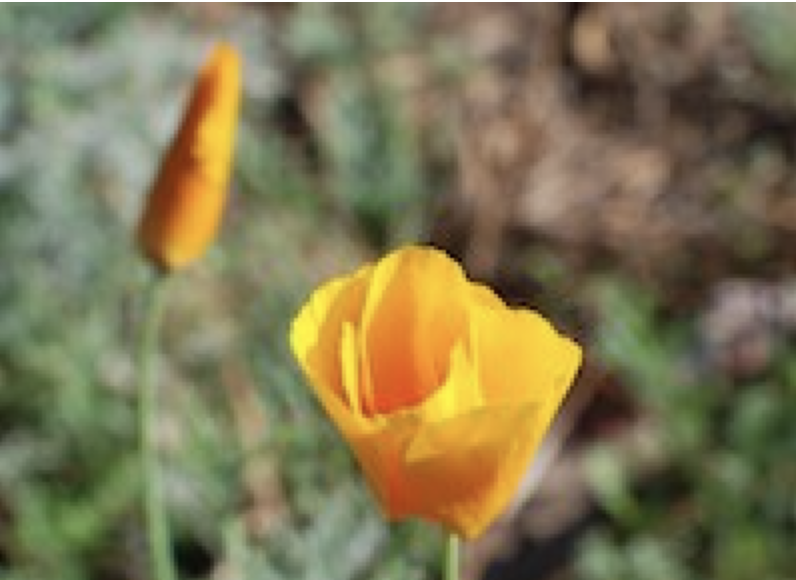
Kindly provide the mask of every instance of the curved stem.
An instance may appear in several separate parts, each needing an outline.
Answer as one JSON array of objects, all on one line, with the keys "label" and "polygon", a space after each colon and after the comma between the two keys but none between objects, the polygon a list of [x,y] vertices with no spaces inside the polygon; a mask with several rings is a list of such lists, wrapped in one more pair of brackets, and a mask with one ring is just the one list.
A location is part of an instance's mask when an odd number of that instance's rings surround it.
[{"label": "curved stem", "polygon": [[138,353],[139,395],[139,440],[141,467],[143,472],[145,517],[153,576],[154,580],[177,580],[177,575],[172,561],[168,525],[164,507],[161,477],[154,439],[154,412],[156,408],[156,389],[153,361],[158,349],[158,336],[161,323],[167,280],[163,275],[155,275],[147,290],[145,321]]},{"label": "curved stem", "polygon": [[459,580],[459,537],[452,533],[448,536],[445,554],[444,576],[444,580]]}]

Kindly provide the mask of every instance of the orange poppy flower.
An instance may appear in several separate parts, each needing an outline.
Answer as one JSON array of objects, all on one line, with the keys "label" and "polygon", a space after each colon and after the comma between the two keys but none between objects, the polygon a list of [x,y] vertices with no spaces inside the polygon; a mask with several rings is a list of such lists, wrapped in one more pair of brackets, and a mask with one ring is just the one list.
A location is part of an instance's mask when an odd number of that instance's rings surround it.
[{"label": "orange poppy flower", "polygon": [[466,537],[478,536],[508,505],[580,366],[581,347],[559,334],[545,319],[530,310],[510,308],[487,287],[467,280],[460,266],[445,254],[429,248],[409,247],[395,252],[353,274],[330,281],[316,291],[294,320],[290,337],[292,349],[321,403],[353,450],[386,515],[394,519],[415,516],[437,522]]},{"label": "orange poppy flower", "polygon": [[235,49],[228,45],[222,44],[215,48],[199,74],[181,125],[171,146],[164,159],[150,192],[137,232],[138,243],[145,255],[166,272],[178,269],[198,258],[215,237],[226,202],[232,162],[240,96],[240,59]]}]

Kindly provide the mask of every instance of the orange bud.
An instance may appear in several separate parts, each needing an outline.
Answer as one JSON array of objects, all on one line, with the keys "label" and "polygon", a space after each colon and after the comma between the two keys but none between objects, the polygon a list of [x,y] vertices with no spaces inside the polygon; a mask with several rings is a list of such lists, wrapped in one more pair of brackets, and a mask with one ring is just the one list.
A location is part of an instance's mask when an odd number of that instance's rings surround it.
[{"label": "orange bud", "polygon": [[139,246],[146,256],[166,272],[178,269],[198,258],[215,237],[226,202],[228,186],[231,170],[240,97],[240,59],[235,49],[226,44],[219,44],[200,72],[181,125],[163,161],[152,186],[137,232]]}]

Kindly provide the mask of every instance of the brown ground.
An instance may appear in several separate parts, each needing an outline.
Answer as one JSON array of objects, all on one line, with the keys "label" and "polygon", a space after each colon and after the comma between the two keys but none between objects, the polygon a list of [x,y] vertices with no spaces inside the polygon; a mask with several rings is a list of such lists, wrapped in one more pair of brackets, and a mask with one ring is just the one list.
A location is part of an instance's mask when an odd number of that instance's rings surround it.
[{"label": "brown ground", "polygon": [[[494,6],[439,6],[431,26],[462,41],[477,65],[454,95],[460,113],[456,186],[434,221],[433,240],[463,257],[471,272],[494,283],[510,299],[568,311],[559,301],[578,300],[580,283],[597,272],[620,272],[648,288],[670,315],[698,317],[709,363],[731,376],[760,369],[769,361],[772,327],[794,328],[794,309],[786,276],[795,262],[796,203],[792,165],[796,115],[786,77],[761,60],[753,18],[727,5],[654,5]],[[531,513],[517,516],[472,550],[472,571],[480,569],[480,560],[511,553],[528,536],[566,541],[589,511],[575,451],[568,451],[547,478]],[[553,440],[560,440],[577,424],[580,440],[606,433],[605,425],[633,423],[617,440],[647,470],[659,460],[646,439],[644,426],[616,381],[590,360]],[[564,261],[568,276],[551,298],[529,264],[542,247]],[[583,302],[571,308],[570,329],[588,342],[591,314]],[[532,567],[556,569],[554,562],[537,561]]]}]

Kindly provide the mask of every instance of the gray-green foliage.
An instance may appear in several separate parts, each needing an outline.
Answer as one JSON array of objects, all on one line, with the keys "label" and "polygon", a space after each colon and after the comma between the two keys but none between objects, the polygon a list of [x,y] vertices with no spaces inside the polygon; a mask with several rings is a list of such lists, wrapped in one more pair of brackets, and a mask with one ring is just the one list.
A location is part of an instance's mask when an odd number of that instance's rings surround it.
[{"label": "gray-green foliage", "polygon": [[[66,15],[60,26],[48,22],[53,9],[40,8],[30,12],[16,6],[2,11],[3,45],[0,68],[4,77],[0,125],[3,131],[0,179],[0,352],[0,413],[3,427],[0,442],[0,495],[12,521],[3,535],[2,548],[12,562],[26,562],[17,572],[71,578],[85,577],[84,555],[99,546],[115,520],[127,511],[136,493],[136,470],[128,453],[120,452],[130,447],[132,415],[128,398],[114,391],[116,370],[130,365],[123,345],[126,338],[123,310],[118,307],[128,285],[138,278],[123,234],[96,187],[90,187],[95,143],[79,128],[89,115],[83,100],[93,87],[81,88],[67,81],[70,53],[58,54],[53,47],[70,42],[88,26],[99,33],[116,21],[118,11],[101,10],[93,20]],[[107,108],[94,109],[99,131],[110,114]],[[29,45],[31,38],[39,38],[44,51]]]},{"label": "gray-green foliage", "polygon": [[796,507],[792,490],[796,489],[796,470],[790,458],[796,451],[796,393],[795,358],[785,348],[763,376],[736,382],[702,370],[692,354],[697,351],[693,337],[682,331],[693,323],[666,319],[656,311],[654,298],[636,285],[611,283],[599,291],[602,322],[598,326],[597,346],[604,360],[633,387],[642,404],[655,414],[659,437],[667,458],[666,467],[635,487],[631,485],[620,458],[603,448],[594,458],[592,473],[598,498],[613,522],[613,527],[593,532],[581,548],[578,560],[579,577],[591,580],[668,578],[732,580],[791,577],[796,563],[792,548],[796,541]]},{"label": "gray-green foliage", "polygon": [[353,216],[367,241],[380,251],[398,242],[418,239],[422,224],[422,211],[431,186],[421,164],[420,138],[398,84],[390,81],[381,70],[390,52],[410,49],[419,39],[413,34],[418,21],[418,6],[397,4],[377,4],[360,10],[334,11],[322,5],[308,4],[299,9],[289,31],[287,45],[300,66],[309,69],[324,67],[329,78],[327,95],[319,135],[323,157],[328,166],[328,176],[333,194]]},{"label": "gray-green foliage", "polygon": [[761,63],[773,74],[774,78],[782,80],[792,91],[796,86],[796,50],[793,44],[793,37],[796,32],[796,11],[789,4],[767,3],[746,3],[739,8],[740,21],[742,25],[742,29]]},{"label": "gray-green foliage", "polygon": [[[196,67],[214,39],[225,35],[244,51],[246,91],[233,199],[220,240],[200,265],[175,280],[167,309],[163,356],[157,362],[163,404],[159,409],[170,516],[179,540],[205,547],[216,565],[232,566],[251,578],[398,579],[431,577],[437,537],[415,525],[388,527],[376,509],[349,453],[328,422],[291,361],[286,342],[291,315],[319,279],[358,263],[367,252],[336,216],[324,211],[319,179],[292,156],[285,141],[264,126],[262,110],[271,106],[279,79],[265,42],[272,39],[256,11],[232,9],[211,32],[188,12],[173,8],[58,6],[0,8],[0,310],[0,578],[145,577],[136,450],[134,350],[141,316],[141,292],[146,274],[131,239],[136,216],[160,154],[174,128]],[[380,119],[370,142],[388,176],[368,190],[405,201],[389,201],[377,218],[383,231],[395,232],[393,211],[411,212],[420,188],[414,138],[402,134],[399,97],[359,101],[361,122],[343,114],[333,129],[350,140],[360,139],[373,119]],[[252,452],[273,460],[283,492],[284,516],[266,540],[254,540],[245,532],[242,468]],[[254,451],[242,452],[225,387],[226,368],[241,369],[262,404],[267,420]],[[341,154],[343,146],[332,145],[333,169],[326,175],[341,193],[357,182],[365,151]],[[386,95],[388,90],[369,83],[364,93]],[[360,89],[365,77],[348,67]]]}]

